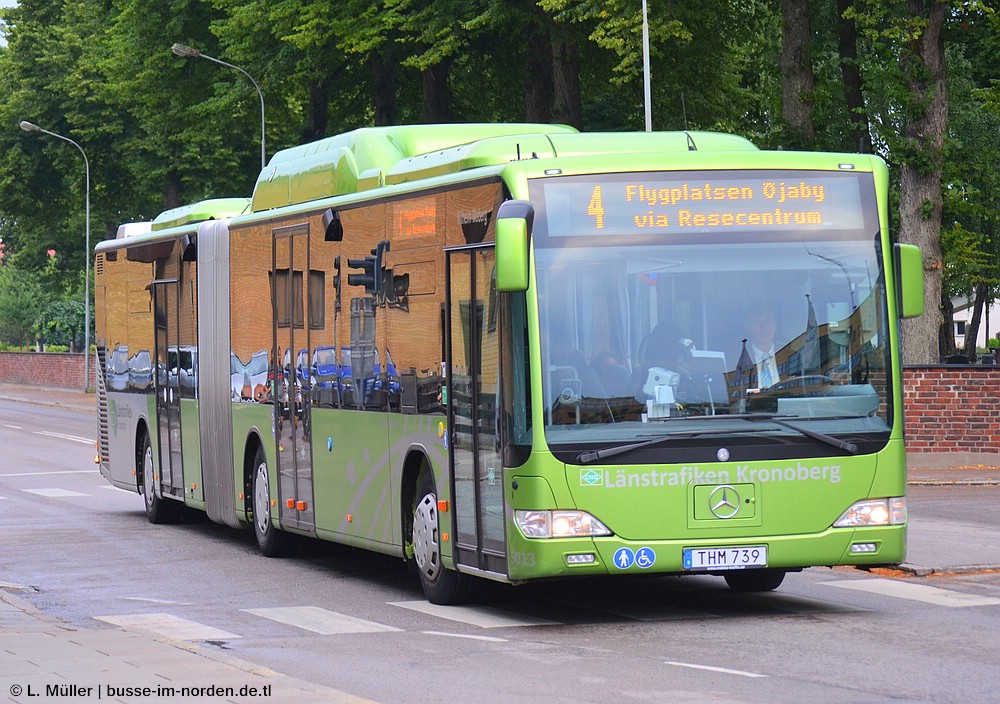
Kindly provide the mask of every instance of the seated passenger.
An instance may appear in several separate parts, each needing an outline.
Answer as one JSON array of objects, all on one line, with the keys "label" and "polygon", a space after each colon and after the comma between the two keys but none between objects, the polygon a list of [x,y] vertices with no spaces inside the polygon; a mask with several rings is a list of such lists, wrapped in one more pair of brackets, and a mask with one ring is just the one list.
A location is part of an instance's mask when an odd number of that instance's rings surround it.
[{"label": "seated passenger", "polygon": [[569,349],[553,355],[553,361],[556,365],[569,368],[573,370],[579,382],[581,397],[600,398],[606,398],[606,393],[600,378],[594,369],[586,363],[586,359],[583,353],[575,349]]},{"label": "seated passenger", "polygon": [[604,389],[610,398],[617,398],[631,395],[629,373],[625,366],[621,365],[615,356],[605,350],[594,354],[591,366],[599,378]]},{"label": "seated passenger", "polygon": [[705,400],[704,380],[695,379],[693,375],[692,351],[693,347],[692,341],[682,336],[680,329],[671,323],[660,323],[653,330],[644,342],[641,348],[640,366],[637,370],[639,379],[634,379],[633,384],[637,381],[638,389],[637,398],[647,398],[651,396],[648,389],[650,382],[650,369],[662,369],[670,373],[672,393],[677,403],[681,403]]}]

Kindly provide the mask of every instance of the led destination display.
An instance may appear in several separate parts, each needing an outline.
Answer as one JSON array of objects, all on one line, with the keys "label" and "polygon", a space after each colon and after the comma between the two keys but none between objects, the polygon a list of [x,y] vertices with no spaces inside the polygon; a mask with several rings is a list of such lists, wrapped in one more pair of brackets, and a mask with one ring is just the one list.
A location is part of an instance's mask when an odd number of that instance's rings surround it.
[{"label": "led destination display", "polygon": [[701,231],[779,231],[854,230],[863,228],[861,193],[857,174],[767,173],[753,178],[742,172],[728,177],[702,173],[679,179],[676,174],[641,173],[606,177],[570,177],[543,183],[548,236],[608,236],[695,233]]}]

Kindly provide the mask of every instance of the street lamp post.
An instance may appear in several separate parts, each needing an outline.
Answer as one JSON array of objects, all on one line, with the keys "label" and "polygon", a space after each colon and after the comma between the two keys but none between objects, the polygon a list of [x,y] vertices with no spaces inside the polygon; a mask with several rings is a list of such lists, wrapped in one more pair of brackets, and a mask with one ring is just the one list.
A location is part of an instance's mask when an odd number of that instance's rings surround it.
[{"label": "street lamp post", "polygon": [[69,143],[79,150],[84,160],[86,178],[85,189],[85,292],[84,300],[85,318],[85,339],[84,348],[85,370],[84,391],[90,391],[90,360],[89,356],[90,334],[90,305],[89,294],[90,260],[90,176],[89,160],[80,144],[70,138],[42,128],[32,123],[25,121],[20,121],[20,128],[26,132],[46,134]]},{"label": "street lamp post", "polygon": [[253,85],[257,92],[260,100],[261,116],[261,170],[266,167],[265,124],[265,108],[263,94],[258,84],[252,76],[242,68],[233,64],[220,60],[188,46],[178,43],[174,43],[171,48],[172,52],[179,57],[190,58],[200,58],[237,71],[244,75]]},{"label": "street lamp post", "polygon": [[649,50],[649,37],[647,13],[647,4],[646,0],[642,0],[642,35],[643,57],[644,94],[645,116],[645,131],[652,132],[651,101],[650,67]]}]

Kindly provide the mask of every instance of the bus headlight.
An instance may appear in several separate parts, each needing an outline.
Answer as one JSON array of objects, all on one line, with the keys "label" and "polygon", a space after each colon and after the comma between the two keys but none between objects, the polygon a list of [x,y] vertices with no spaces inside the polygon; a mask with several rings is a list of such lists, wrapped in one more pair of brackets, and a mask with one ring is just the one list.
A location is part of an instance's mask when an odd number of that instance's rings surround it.
[{"label": "bus headlight", "polygon": [[851,527],[897,525],[905,524],[907,520],[906,497],[889,497],[891,498],[865,500],[856,502],[843,513],[833,525],[837,527]]},{"label": "bus headlight", "polygon": [[569,510],[515,510],[515,520],[523,535],[527,538],[552,538],[607,536],[613,534],[603,523],[585,511]]}]

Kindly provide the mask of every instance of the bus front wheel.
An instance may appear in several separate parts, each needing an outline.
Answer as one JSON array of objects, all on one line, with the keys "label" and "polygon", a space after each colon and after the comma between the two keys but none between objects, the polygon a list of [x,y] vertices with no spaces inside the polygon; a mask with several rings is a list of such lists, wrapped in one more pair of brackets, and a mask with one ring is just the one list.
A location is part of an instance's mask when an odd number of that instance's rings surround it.
[{"label": "bus front wheel", "polygon": [[775,569],[751,569],[725,572],[724,577],[731,590],[739,592],[762,592],[775,590],[781,584],[786,574],[785,570]]},{"label": "bus front wheel", "polygon": [[258,446],[254,457],[252,481],[253,511],[253,524],[255,536],[261,553],[267,557],[278,557],[284,552],[286,535],[272,524],[270,511],[271,503],[268,469],[265,455],[262,448]]},{"label": "bus front wheel", "polygon": [[426,597],[432,603],[442,605],[453,605],[463,603],[468,597],[471,590],[471,580],[469,576],[447,568],[443,565],[441,556],[437,501],[433,480],[428,471],[423,471],[418,478],[413,513],[413,554],[422,587]]}]

